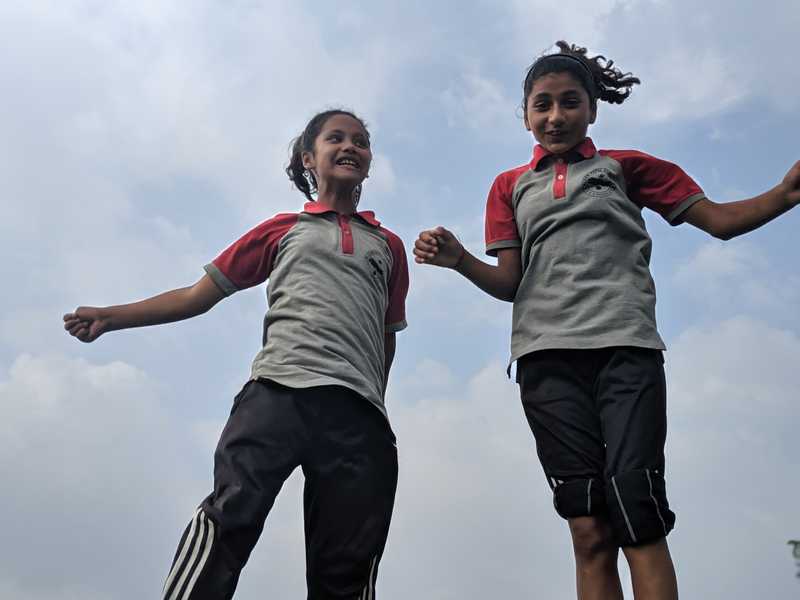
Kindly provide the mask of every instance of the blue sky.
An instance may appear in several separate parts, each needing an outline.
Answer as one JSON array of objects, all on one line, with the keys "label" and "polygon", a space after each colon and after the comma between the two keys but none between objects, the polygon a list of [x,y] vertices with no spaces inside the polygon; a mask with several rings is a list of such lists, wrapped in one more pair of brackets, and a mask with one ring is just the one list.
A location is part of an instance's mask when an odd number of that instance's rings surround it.
[{"label": "blue sky", "polygon": [[[182,324],[109,334],[92,345],[81,345],[61,331],[60,316],[76,306],[121,303],[192,283],[220,250],[259,221],[303,203],[283,173],[289,142],[316,111],[333,106],[351,107],[370,124],[376,158],[361,201],[410,245],[420,229],[442,224],[454,229],[469,248],[482,255],[484,198],[496,173],[529,160],[532,143],[517,110],[524,69],[557,39],[567,39],[604,54],[643,80],[624,106],[602,106],[591,135],[600,148],[637,148],[679,163],[719,202],[751,196],[776,185],[797,158],[800,99],[794,44],[800,20],[797,2],[650,1],[342,2],[324,6],[310,2],[151,2],[32,2],[0,4],[0,74],[4,83],[0,152],[2,278],[8,291],[0,300],[0,471],[4,483],[3,538],[14,542],[0,547],[0,597],[24,600],[121,600],[157,596],[183,525],[211,485],[211,458],[216,439],[257,348],[265,305],[263,288],[237,294],[204,316]],[[660,329],[666,340],[669,387],[668,491],[679,521],[670,539],[683,596],[712,599],[795,598],[800,585],[787,540],[800,538],[796,395],[800,352],[800,282],[796,244],[800,213],[795,211],[754,233],[723,244],[686,225],[674,229],[650,214]],[[400,335],[387,404],[400,445],[401,474],[395,515],[379,583],[382,599],[574,598],[570,544],[564,523],[555,515],[514,386],[505,377],[511,307],[484,295],[453,273],[412,264],[407,330]],[[300,475],[288,480],[241,582],[239,597],[304,597]]]}]

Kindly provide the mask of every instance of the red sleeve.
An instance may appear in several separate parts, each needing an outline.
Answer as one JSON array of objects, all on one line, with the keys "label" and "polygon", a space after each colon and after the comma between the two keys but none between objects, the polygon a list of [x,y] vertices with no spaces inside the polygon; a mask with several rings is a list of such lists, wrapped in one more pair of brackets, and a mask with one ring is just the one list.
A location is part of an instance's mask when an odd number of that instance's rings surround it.
[{"label": "red sleeve", "polygon": [[409,277],[406,253],[401,239],[389,230],[381,228],[387,240],[393,259],[393,263],[388,284],[388,304],[385,318],[386,332],[392,332],[400,331],[406,327],[405,303],[409,285]]},{"label": "red sleeve", "polygon": [[297,214],[279,214],[255,227],[227,248],[204,269],[226,295],[260,284],[268,278],[273,267],[280,241],[298,220]]},{"label": "red sleeve", "polygon": [[521,243],[513,211],[512,198],[514,186],[519,176],[529,168],[526,166],[502,173],[494,181],[490,189],[487,200],[485,219],[485,231],[486,253],[496,257],[498,249],[514,247],[520,247]]},{"label": "red sleeve", "polygon": [[609,156],[621,164],[626,182],[628,195],[637,205],[652,209],[672,224],[680,224],[683,212],[698,200],[706,197],[699,185],[677,165],[638,151],[627,150],[623,151],[603,150],[601,154]]}]

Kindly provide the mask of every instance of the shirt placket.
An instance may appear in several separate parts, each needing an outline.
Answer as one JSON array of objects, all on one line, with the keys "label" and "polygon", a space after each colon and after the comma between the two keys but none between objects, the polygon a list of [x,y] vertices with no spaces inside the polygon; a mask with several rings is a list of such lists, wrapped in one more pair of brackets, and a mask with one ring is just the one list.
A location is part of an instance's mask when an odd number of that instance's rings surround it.
[{"label": "shirt placket", "polygon": [[562,157],[555,160],[555,171],[553,183],[553,194],[555,199],[560,199],[566,197],[566,190],[568,166],[567,162]]},{"label": "shirt placket", "polygon": [[354,252],[354,248],[353,235],[349,216],[338,214],[338,220],[341,236],[341,249],[344,254],[352,255]]}]

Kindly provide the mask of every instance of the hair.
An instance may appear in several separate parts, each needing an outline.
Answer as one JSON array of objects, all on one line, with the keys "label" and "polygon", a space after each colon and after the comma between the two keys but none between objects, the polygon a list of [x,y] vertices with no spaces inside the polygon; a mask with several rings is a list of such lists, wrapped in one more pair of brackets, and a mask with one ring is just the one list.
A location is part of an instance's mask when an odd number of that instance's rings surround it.
[{"label": "hair", "polygon": [[[317,190],[317,182],[314,174],[303,166],[302,156],[303,152],[313,152],[315,141],[328,119],[337,115],[344,115],[352,117],[360,123],[369,139],[369,133],[364,121],[353,113],[347,110],[339,109],[332,109],[318,113],[310,119],[302,133],[293,140],[290,145],[290,160],[285,170],[289,178],[308,200],[314,201],[313,195]],[[355,194],[356,198],[360,195],[360,184]]]},{"label": "hair", "polygon": [[550,73],[568,72],[580,82],[586,90],[593,105],[599,100],[614,104],[620,104],[630,95],[633,85],[642,83],[630,72],[625,73],[614,66],[614,61],[599,55],[588,57],[586,48],[560,40],[556,42],[560,52],[540,56],[528,69],[523,84],[523,96],[522,107],[524,112],[534,82],[539,78]]}]

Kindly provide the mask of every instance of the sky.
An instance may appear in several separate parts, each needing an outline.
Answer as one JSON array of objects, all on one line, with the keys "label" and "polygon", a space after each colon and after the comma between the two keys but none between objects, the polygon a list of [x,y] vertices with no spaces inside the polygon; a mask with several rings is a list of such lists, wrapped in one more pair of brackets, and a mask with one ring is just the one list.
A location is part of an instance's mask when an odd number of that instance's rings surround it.
[{"label": "sky", "polygon": [[[524,69],[559,38],[587,46],[643,80],[623,106],[602,105],[590,134],[599,148],[636,148],[680,164],[715,201],[743,200],[775,186],[800,155],[793,137],[800,128],[800,93],[795,56],[800,7],[794,0],[746,2],[673,0],[374,2],[48,1],[0,2],[0,132],[0,279],[6,282],[0,304],[0,477],[3,482],[0,598],[19,600],[126,600],[157,597],[184,525],[211,487],[212,449],[259,345],[266,302],[263,287],[238,293],[203,316],[179,324],[111,333],[86,346],[64,333],[60,316],[78,306],[129,302],[197,281],[204,265],[249,228],[278,212],[299,210],[303,200],[284,175],[290,141],[317,111],[335,106],[354,109],[370,126],[375,158],[361,203],[404,240],[408,252],[419,230],[442,224],[454,230],[472,252],[483,255],[483,215],[487,190],[497,173],[529,161],[532,143],[518,110]],[[788,539],[800,539],[798,458],[800,313],[799,209],[748,235],[722,243],[687,225],[671,227],[655,214],[647,214],[668,382],[667,488],[678,523],[669,538],[683,597],[734,600],[798,598],[800,583]],[[398,441],[401,472],[393,522],[377,585],[381,599],[574,598],[574,577],[568,528],[556,513],[513,382],[506,378],[511,305],[491,299],[455,273],[410,263],[409,328],[400,335],[386,403]],[[305,598],[300,472],[286,482],[240,582],[237,598]]]}]

